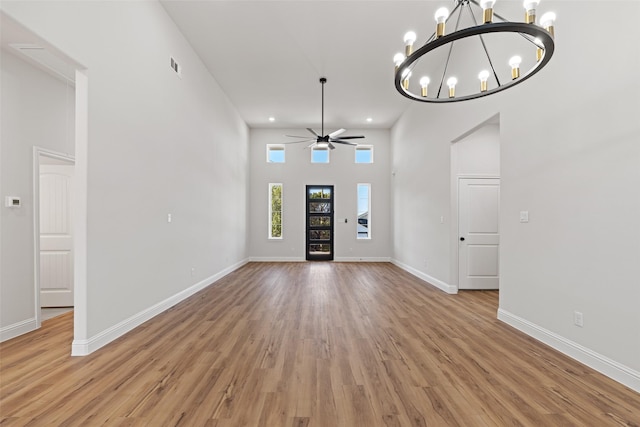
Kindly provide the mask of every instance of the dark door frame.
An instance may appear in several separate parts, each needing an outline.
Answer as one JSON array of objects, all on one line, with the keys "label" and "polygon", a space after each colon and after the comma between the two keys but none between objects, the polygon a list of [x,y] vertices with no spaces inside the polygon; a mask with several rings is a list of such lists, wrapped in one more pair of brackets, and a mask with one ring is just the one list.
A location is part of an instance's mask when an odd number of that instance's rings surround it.
[{"label": "dark door frame", "polygon": [[[306,185],[306,225],[305,229],[306,239],[305,252],[306,260],[313,261],[330,261],[334,259],[334,202],[335,198],[333,185]],[[312,197],[320,193],[322,197]]]}]

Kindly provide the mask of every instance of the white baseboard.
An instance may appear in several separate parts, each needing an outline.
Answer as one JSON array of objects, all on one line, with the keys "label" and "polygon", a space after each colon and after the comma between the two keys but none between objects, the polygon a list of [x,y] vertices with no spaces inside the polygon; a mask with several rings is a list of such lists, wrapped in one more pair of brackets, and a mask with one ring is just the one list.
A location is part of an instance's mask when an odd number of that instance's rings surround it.
[{"label": "white baseboard", "polygon": [[302,257],[252,257],[248,260],[251,262],[305,262],[305,259]]},{"label": "white baseboard", "polygon": [[337,257],[333,260],[336,262],[389,262],[391,261],[390,257]]},{"label": "white baseboard", "polygon": [[0,342],[3,342],[29,332],[36,330],[38,326],[35,318],[31,318],[11,325],[9,325],[0,329]]},{"label": "white baseboard", "polygon": [[395,259],[392,259],[391,262],[395,265],[402,269],[419,278],[427,282],[437,288],[449,294],[457,294],[458,290],[456,286],[450,285],[438,279],[416,269]]},{"label": "white baseboard", "polygon": [[226,268],[220,272],[209,277],[182,291],[134,315],[86,340],[74,340],[72,344],[72,356],[85,356],[95,351],[118,338],[159,314],[196,293],[212,284],[221,278],[246,264],[248,261],[248,258]]},{"label": "white baseboard", "polygon": [[500,308],[498,311],[498,319],[534,338],[548,345],[566,355],[582,363],[624,385],[640,393],[640,372],[634,370],[628,367],[606,357],[592,350],[528,321]]},{"label": "white baseboard", "polygon": [[[389,262],[392,260],[388,257],[336,257],[333,262]],[[305,258],[301,257],[251,257],[250,260],[252,262],[306,262]]]}]

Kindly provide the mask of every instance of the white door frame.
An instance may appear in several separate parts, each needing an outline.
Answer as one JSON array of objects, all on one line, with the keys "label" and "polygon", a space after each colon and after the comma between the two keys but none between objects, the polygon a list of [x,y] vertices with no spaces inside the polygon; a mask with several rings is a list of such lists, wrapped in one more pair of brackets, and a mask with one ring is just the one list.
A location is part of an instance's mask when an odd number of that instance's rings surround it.
[{"label": "white door frame", "polygon": [[[65,153],[61,153],[40,147],[34,145],[33,150],[33,219],[34,241],[34,281],[35,303],[35,310],[36,328],[41,328],[40,285],[40,171],[40,158],[41,156],[63,161],[75,165],[75,158]],[[71,208],[75,211],[75,208]]]}]

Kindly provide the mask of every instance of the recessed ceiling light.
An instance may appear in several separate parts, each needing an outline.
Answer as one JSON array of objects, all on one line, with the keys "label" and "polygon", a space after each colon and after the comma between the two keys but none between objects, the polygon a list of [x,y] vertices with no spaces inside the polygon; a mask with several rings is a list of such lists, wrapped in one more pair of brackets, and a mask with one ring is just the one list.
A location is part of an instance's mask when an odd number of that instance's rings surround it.
[{"label": "recessed ceiling light", "polygon": [[374,120],[370,117],[369,117],[365,119],[367,120],[366,121],[369,123],[370,123]]},{"label": "recessed ceiling light", "polygon": [[270,117],[268,118],[269,122],[273,122],[275,121],[275,117]]}]

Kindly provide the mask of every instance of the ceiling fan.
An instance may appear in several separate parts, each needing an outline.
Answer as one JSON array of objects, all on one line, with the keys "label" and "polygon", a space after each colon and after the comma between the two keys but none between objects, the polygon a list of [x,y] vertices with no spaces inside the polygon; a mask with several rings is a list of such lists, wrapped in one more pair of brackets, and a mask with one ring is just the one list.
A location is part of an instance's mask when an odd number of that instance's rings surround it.
[{"label": "ceiling fan", "polygon": [[321,77],[319,80],[322,86],[322,110],[321,131],[320,135],[310,128],[306,128],[314,137],[290,135],[285,135],[288,137],[302,139],[298,141],[287,142],[284,144],[292,144],[313,141],[307,148],[314,146],[325,148],[327,147],[332,150],[335,149],[334,143],[357,146],[356,142],[351,142],[352,139],[360,139],[365,137],[361,135],[357,136],[339,136],[347,130],[345,129],[340,129],[326,135],[324,135],[324,85],[327,81],[326,77]]}]

